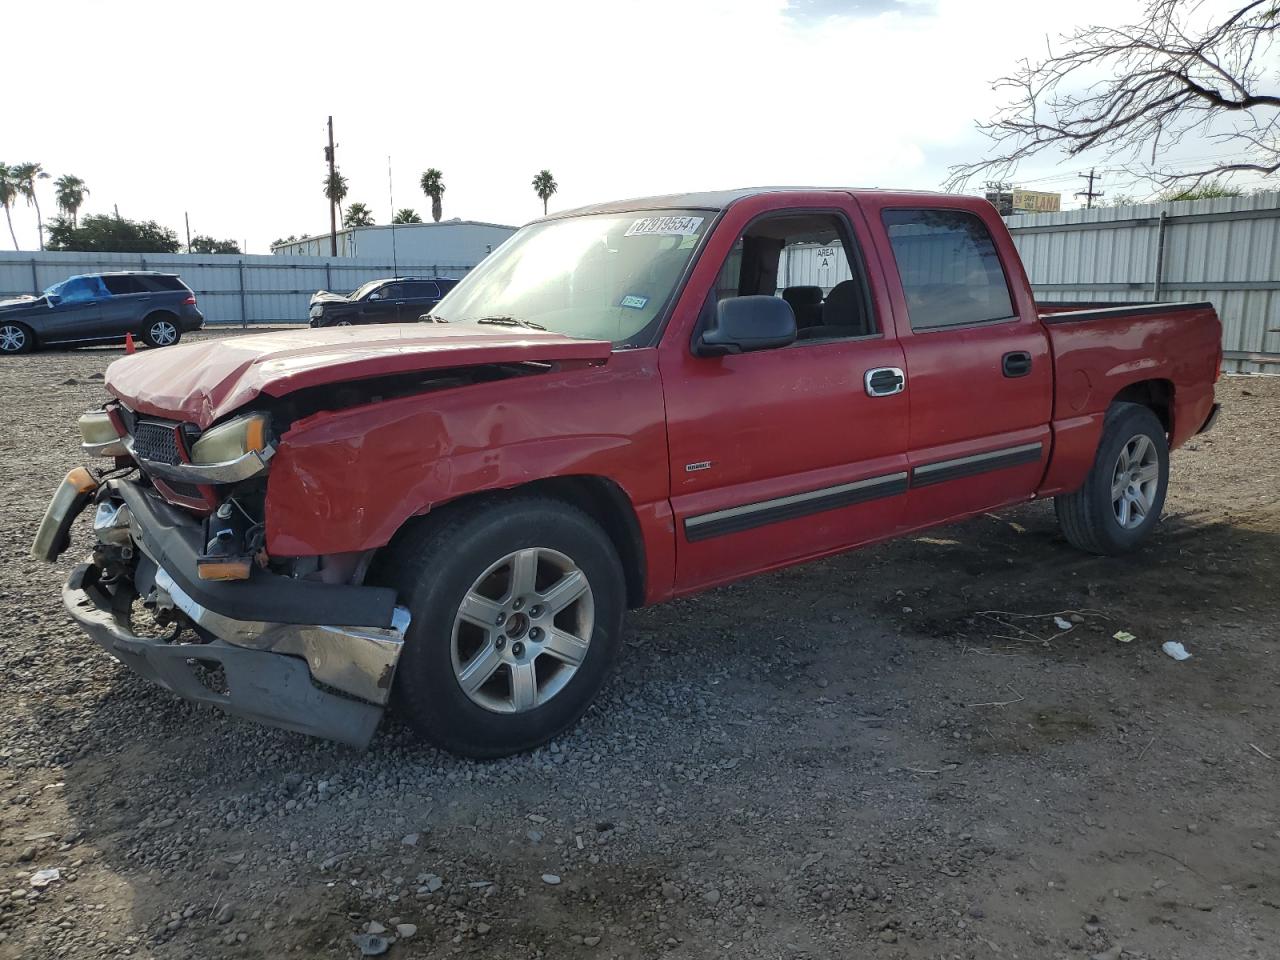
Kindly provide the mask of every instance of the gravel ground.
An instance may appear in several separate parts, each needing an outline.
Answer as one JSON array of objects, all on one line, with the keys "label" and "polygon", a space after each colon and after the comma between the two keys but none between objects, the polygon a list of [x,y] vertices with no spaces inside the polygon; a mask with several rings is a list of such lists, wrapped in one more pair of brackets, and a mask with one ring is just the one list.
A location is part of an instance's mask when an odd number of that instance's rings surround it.
[{"label": "gravel ground", "polygon": [[[0,957],[357,957],[360,944],[393,957],[1074,958],[1271,958],[1280,939],[1279,670],[1280,380],[1226,378],[1219,387],[1226,411],[1217,429],[1175,455],[1165,521],[1147,548],[1129,559],[1101,559],[1077,554],[1058,537],[1050,504],[1035,504],[630,615],[621,666],[581,725],[547,749],[503,762],[471,764],[422,746],[390,720],[365,754],[257,726],[182,702],[130,674],[78,632],[61,610],[59,583],[87,548],[85,523],[65,565],[33,566],[25,552],[54,483],[78,461],[75,416],[102,399],[101,371],[120,351],[100,349],[26,357],[0,364],[8,420],[0,435],[3,534],[0,653]],[[1177,663],[1159,650],[1163,640],[1181,640],[1195,657]],[[50,867],[61,877],[41,889],[30,878]],[[1078,621],[1064,634],[1048,614]]]}]

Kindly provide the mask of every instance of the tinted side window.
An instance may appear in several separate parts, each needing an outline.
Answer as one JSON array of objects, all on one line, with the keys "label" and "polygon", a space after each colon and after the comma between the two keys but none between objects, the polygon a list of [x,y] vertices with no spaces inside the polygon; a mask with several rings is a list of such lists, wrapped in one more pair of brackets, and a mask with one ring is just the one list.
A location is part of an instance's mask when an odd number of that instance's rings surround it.
[{"label": "tinted side window", "polygon": [[185,291],[189,289],[179,277],[163,275],[150,275],[138,278],[149,290],[160,291]]},{"label": "tinted side window", "polygon": [[149,292],[148,288],[140,278],[129,276],[106,276],[102,279],[108,291],[114,296]]},{"label": "tinted side window", "polygon": [[400,285],[404,291],[403,296],[413,299],[436,299],[440,297],[440,290],[434,282],[416,281]]},{"label": "tinted side window", "polygon": [[1015,315],[1004,270],[989,231],[978,216],[960,210],[893,209],[883,211],[882,217],[901,279],[913,330],[927,330],[1010,318]]},{"label": "tinted side window", "polygon": [[402,291],[403,285],[395,283],[391,283],[380,287],[370,292],[368,299],[378,300],[380,301],[401,299],[403,295]]}]

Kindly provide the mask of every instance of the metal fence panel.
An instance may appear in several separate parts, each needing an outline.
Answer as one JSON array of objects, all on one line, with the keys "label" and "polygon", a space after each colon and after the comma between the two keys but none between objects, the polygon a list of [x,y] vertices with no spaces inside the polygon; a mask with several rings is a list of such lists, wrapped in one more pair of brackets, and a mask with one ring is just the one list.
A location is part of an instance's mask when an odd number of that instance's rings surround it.
[{"label": "metal fence panel", "polygon": [[35,293],[72,275],[127,270],[151,270],[178,274],[193,289],[208,324],[273,324],[306,322],[310,297],[319,289],[347,292],[368,281],[391,276],[434,276],[462,278],[475,264],[399,262],[394,266],[376,259],[242,255],[194,255],[51,252],[0,252],[0,299]]},{"label": "metal fence panel", "polygon": [[1243,197],[1148,204],[1006,218],[1039,301],[1118,302],[1150,300],[1213,302],[1222,320],[1227,371],[1280,374],[1280,192]]}]

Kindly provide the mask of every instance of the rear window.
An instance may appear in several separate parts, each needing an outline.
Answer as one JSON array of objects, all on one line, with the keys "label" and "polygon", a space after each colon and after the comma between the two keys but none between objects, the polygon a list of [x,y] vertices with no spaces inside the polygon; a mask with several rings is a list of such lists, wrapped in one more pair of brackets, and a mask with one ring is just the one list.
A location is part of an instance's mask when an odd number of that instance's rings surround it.
[{"label": "rear window", "polygon": [[889,209],[882,214],[901,279],[913,331],[928,330],[1008,319],[1015,315],[1004,270],[989,231],[978,216],[964,211],[933,209]]}]

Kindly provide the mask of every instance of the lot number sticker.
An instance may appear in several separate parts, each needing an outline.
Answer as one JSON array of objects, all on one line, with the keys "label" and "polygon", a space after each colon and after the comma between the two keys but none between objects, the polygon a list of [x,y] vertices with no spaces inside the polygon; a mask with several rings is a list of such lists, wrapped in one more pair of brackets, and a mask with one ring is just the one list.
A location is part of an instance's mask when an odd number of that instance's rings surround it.
[{"label": "lot number sticker", "polygon": [[641,218],[634,221],[623,236],[675,236],[686,237],[696,235],[705,218],[684,216],[666,216]]}]

